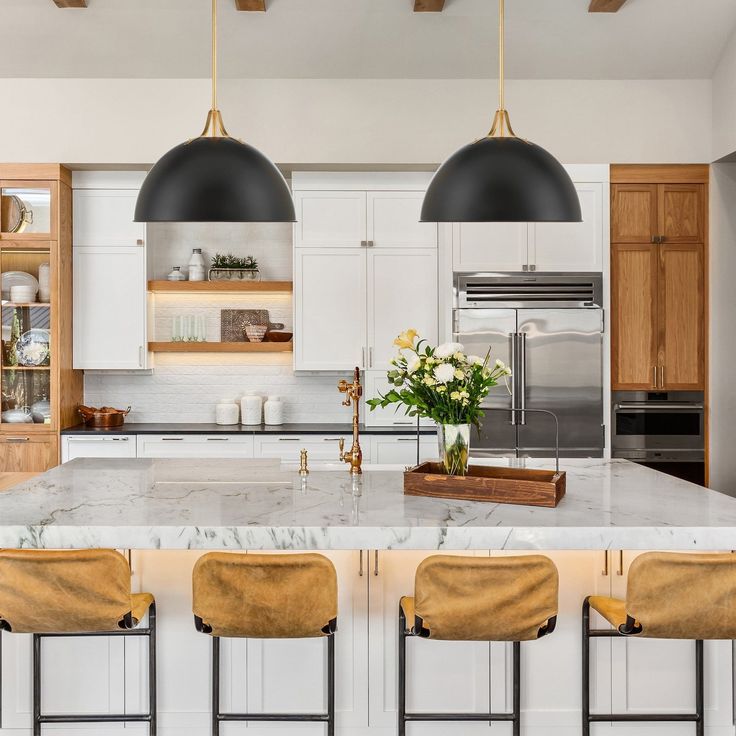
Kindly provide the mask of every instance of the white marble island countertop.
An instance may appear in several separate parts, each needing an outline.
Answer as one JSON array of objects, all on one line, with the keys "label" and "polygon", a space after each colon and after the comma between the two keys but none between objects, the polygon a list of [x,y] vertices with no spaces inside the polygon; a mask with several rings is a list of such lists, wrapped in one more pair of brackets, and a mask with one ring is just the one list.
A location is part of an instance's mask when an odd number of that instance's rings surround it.
[{"label": "white marble island countertop", "polygon": [[[345,470],[313,470],[303,485],[298,473],[273,461],[231,460],[77,459],[0,493],[0,547],[55,548],[108,547],[142,549],[322,550],[337,549],[415,549],[420,550],[521,549],[736,549],[736,499],[622,460],[563,460],[567,474],[567,494],[556,509],[434,499],[404,496],[401,470],[368,469],[356,484]],[[550,460],[526,462],[528,467],[549,467]]]}]

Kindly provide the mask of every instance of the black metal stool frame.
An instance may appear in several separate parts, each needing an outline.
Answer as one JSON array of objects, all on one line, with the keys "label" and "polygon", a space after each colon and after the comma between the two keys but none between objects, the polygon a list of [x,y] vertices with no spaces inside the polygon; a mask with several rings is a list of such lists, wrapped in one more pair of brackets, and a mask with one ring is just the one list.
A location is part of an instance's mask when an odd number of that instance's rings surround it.
[{"label": "black metal stool frame", "polygon": [[[519,641],[513,642],[512,669],[512,708],[511,712],[491,713],[406,713],[406,639],[414,636],[422,637],[422,632],[414,633],[407,625],[405,614],[401,605],[399,605],[398,648],[398,736],[405,736],[407,722],[417,721],[430,722],[448,722],[453,721],[486,722],[490,725],[493,721],[512,722],[512,736],[519,736],[521,708],[520,699],[521,690],[520,683],[521,670]],[[540,629],[539,638],[555,630],[556,616]]]},{"label": "black metal stool frame", "polygon": [[[326,634],[327,646],[327,713],[296,713],[290,714],[268,713],[223,713],[220,708],[220,637],[212,636],[212,670],[211,677],[212,693],[211,716],[211,736],[219,736],[221,722],[245,722],[249,721],[272,722],[322,722],[327,724],[327,736],[334,736],[335,730],[335,642],[336,620],[332,620],[323,630]],[[195,626],[201,633],[211,633],[211,628],[195,615]]]},{"label": "black metal stool frame", "polygon": [[582,610],[582,728],[583,736],[590,736],[590,723],[639,722],[695,722],[697,736],[704,736],[705,731],[704,716],[704,671],[703,640],[695,640],[696,688],[696,708],[694,713],[650,714],[591,714],[590,709],[590,638],[620,638],[638,632],[634,620],[629,616],[622,632],[617,629],[590,629],[590,606],[589,597],[585,597]]},{"label": "black metal stool frame", "polygon": [[[33,712],[33,736],[41,736],[41,728],[43,723],[94,723],[145,722],[149,724],[150,736],[156,736],[157,728],[156,648],[156,605],[153,601],[148,610],[148,624],[146,628],[134,627],[130,614],[126,614],[124,621],[125,628],[118,631],[102,632],[50,633],[33,634],[33,681],[32,690]],[[42,714],[41,709],[41,673],[42,659],[41,642],[45,638],[108,637],[135,636],[148,638],[148,684],[149,706],[147,714]],[[2,728],[2,710],[0,706],[0,728]]]}]

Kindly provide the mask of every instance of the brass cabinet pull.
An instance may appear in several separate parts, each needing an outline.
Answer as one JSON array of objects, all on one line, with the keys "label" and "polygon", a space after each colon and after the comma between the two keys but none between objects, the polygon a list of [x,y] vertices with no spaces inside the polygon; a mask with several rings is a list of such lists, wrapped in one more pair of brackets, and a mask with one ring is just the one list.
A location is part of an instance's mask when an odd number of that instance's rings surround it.
[{"label": "brass cabinet pull", "polygon": [[619,550],[619,568],[618,566],[617,576],[623,576],[624,572],[624,552],[623,550]]},{"label": "brass cabinet pull", "polygon": [[162,437],[161,440],[164,441],[183,441],[184,437]]},{"label": "brass cabinet pull", "polygon": [[363,549],[359,550],[359,569],[358,573],[360,577],[363,577],[364,573],[363,562]]},{"label": "brass cabinet pull", "polygon": [[664,388],[665,386],[665,368],[663,364],[660,368],[660,388]]},{"label": "brass cabinet pull", "polygon": [[653,388],[657,389],[657,367],[653,365]]},{"label": "brass cabinet pull", "polygon": [[602,572],[602,576],[607,577],[609,574],[609,553],[606,549],[606,551],[604,551],[604,566]]},{"label": "brass cabinet pull", "polygon": [[379,552],[380,551],[376,550],[374,552],[375,556],[374,561],[374,573],[373,571],[374,576],[378,576],[379,574]]},{"label": "brass cabinet pull", "polygon": [[9,443],[23,443],[28,442],[30,441],[30,437],[7,437],[6,440]]}]

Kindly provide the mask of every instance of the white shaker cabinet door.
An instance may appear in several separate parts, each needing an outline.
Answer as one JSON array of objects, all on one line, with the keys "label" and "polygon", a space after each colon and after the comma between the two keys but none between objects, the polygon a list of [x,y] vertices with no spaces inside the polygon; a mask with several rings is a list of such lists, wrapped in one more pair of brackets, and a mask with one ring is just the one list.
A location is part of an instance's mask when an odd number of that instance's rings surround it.
[{"label": "white shaker cabinet door", "polygon": [[[234,458],[247,459],[253,457],[253,435],[227,435],[223,434],[203,435],[160,435],[142,434],[137,436],[137,458],[184,458],[189,459],[212,458],[221,458],[225,459]],[[233,427],[236,432],[238,427]]]},{"label": "white shaker cabinet door", "polygon": [[[413,595],[415,571],[419,563],[430,555],[426,552],[393,550],[379,553],[377,564],[374,551],[369,551],[370,660],[369,664],[370,728],[387,729],[386,733],[396,733],[397,715],[397,647],[399,599],[405,595]],[[407,710],[413,712],[488,712],[489,696],[490,649],[487,642],[436,641],[411,637],[407,644]],[[488,723],[413,723],[408,731],[416,736],[435,734],[465,736],[489,734]],[[487,552],[458,554],[487,556]]]},{"label": "white shaker cabinet door", "polygon": [[501,222],[499,223],[454,223],[453,228],[453,271],[458,272],[489,271],[525,271],[530,261],[528,250],[528,241],[529,227],[527,223]]},{"label": "white shaker cabinet door", "polygon": [[[372,410],[366,405],[361,410],[361,418],[367,426],[391,426],[411,429],[416,427],[417,422],[415,417],[406,416],[402,405],[395,411],[397,405],[391,405],[385,409],[379,408]],[[386,394],[390,387],[386,370],[367,370],[364,374],[364,387],[363,396],[366,401]],[[421,419],[419,423],[423,426],[435,426],[431,419]]]},{"label": "white shaker cabinet door", "polygon": [[415,434],[403,436],[392,436],[372,435],[372,463],[379,465],[395,465],[414,466],[418,462],[422,462],[436,458],[438,454],[438,446],[436,436],[432,435],[420,435],[418,458],[417,457],[417,439]]},{"label": "white shaker cabinet door", "polygon": [[[276,459],[287,465],[298,466],[300,461],[300,451],[305,448],[308,453],[308,461],[309,467],[314,467],[319,464],[332,464],[339,466],[341,462],[339,458],[339,439],[343,438],[345,442],[345,448],[349,449],[352,442],[351,432],[348,428],[343,434],[327,435],[280,435],[266,434],[254,437],[254,454],[255,458]],[[363,455],[363,463],[369,463],[371,459],[370,446],[366,436],[362,436],[361,443]],[[346,407],[346,427],[352,414]]]},{"label": "white shaker cabinet door", "polygon": [[436,345],[438,336],[438,273],[437,250],[431,249],[398,248],[394,249],[372,249],[368,251],[368,362],[366,367],[373,369],[388,369],[392,358],[398,353],[393,341],[403,330],[413,328],[432,345]]},{"label": "white shaker cabinet door", "polygon": [[394,247],[435,248],[437,244],[437,223],[420,223],[421,208],[425,193],[421,191],[372,191],[367,193],[367,239],[370,246],[379,248]]},{"label": "white shaker cabinet door", "polygon": [[582,214],[582,223],[534,223],[530,225],[534,254],[530,261],[535,264],[537,271],[601,271],[603,260],[603,183],[579,183],[575,185],[580,202]]},{"label": "white shaker cabinet door", "polygon": [[359,191],[296,191],[294,195],[296,218],[294,233],[294,247],[323,247],[360,248],[366,239],[366,193]]},{"label": "white shaker cabinet door", "polygon": [[62,464],[78,458],[136,458],[136,435],[114,435],[106,436],[84,435],[65,435],[61,437],[62,459]]},{"label": "white shaker cabinet door", "polygon": [[74,248],[73,259],[74,302],[73,307],[73,335],[74,369],[116,369],[131,370],[147,368],[147,296],[145,248],[121,246],[85,246]]},{"label": "white shaker cabinet door", "polygon": [[75,189],[73,195],[74,214],[73,223],[73,243],[74,247],[89,246],[116,246],[137,247],[143,245],[145,240],[145,224],[132,221],[139,190],[123,189]]},{"label": "white shaker cabinet door", "polygon": [[365,249],[336,248],[300,248],[295,250],[295,280],[294,287],[295,311],[294,370],[352,370],[355,366],[364,367],[366,359],[366,260]]}]

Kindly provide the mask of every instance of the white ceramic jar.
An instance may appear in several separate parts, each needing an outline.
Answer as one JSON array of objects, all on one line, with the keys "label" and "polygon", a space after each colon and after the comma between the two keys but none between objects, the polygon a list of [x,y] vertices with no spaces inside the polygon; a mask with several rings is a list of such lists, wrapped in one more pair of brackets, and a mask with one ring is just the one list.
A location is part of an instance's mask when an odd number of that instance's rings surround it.
[{"label": "white ceramic jar", "polygon": [[269,396],[264,405],[264,423],[267,425],[279,425],[283,424],[283,417],[284,413],[283,404],[279,396]]},{"label": "white ceramic jar", "polygon": [[233,399],[220,399],[216,405],[216,424],[221,425],[231,425],[238,424],[239,420],[239,408]]},{"label": "white ceramic jar", "polygon": [[202,254],[202,250],[198,248],[193,250],[188,266],[188,275],[189,281],[205,281],[205,262]]},{"label": "white ceramic jar", "polygon": [[241,423],[244,425],[260,425],[262,421],[262,398],[253,392],[249,392],[241,398]]},{"label": "white ceramic jar", "polygon": [[181,267],[177,266],[174,266],[171,272],[167,275],[167,280],[172,281],[185,281],[186,277],[181,271]]}]

